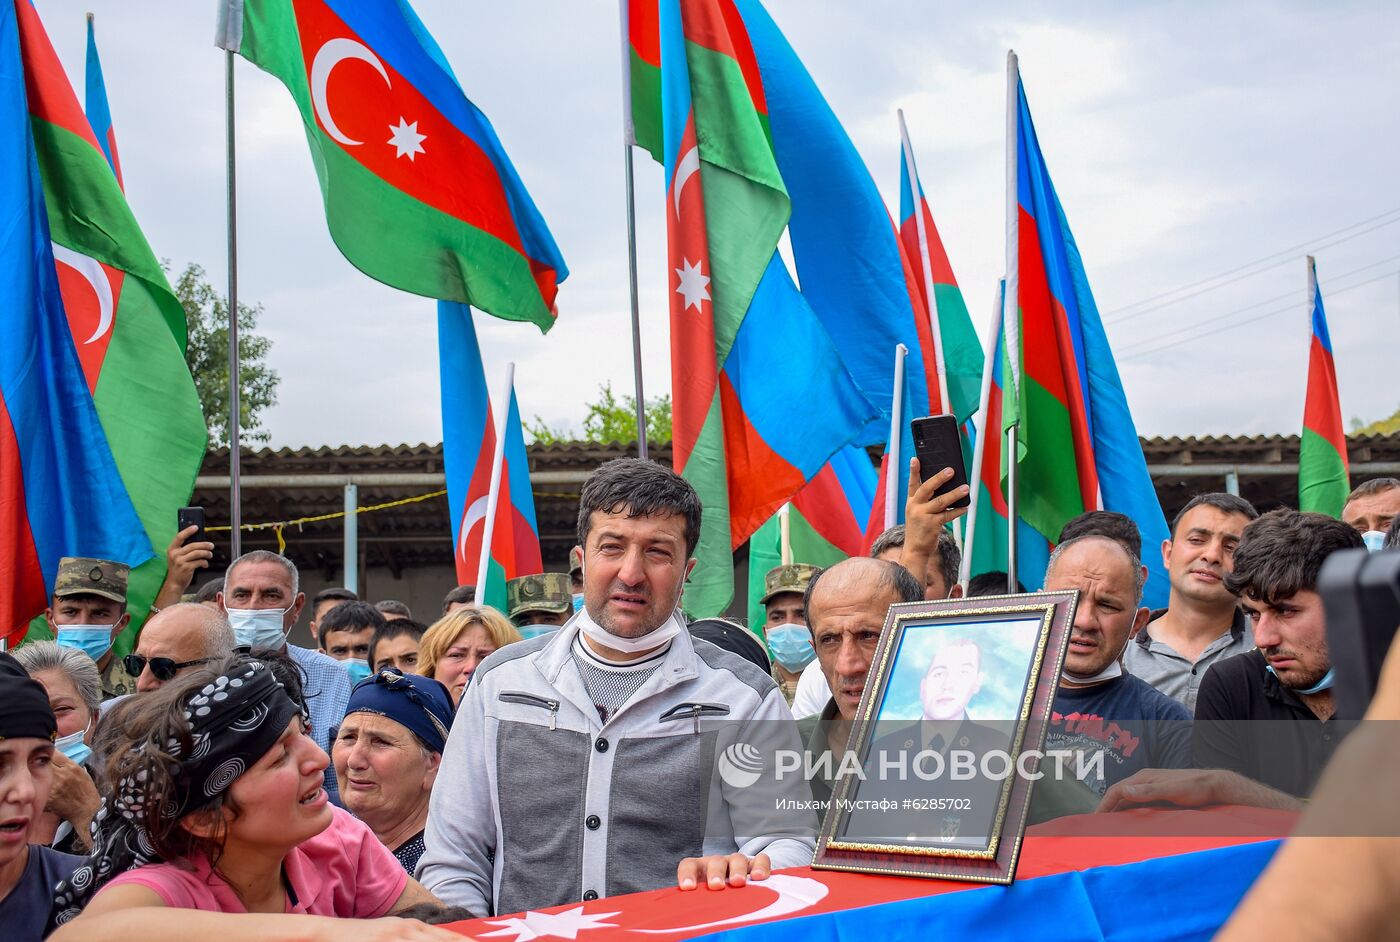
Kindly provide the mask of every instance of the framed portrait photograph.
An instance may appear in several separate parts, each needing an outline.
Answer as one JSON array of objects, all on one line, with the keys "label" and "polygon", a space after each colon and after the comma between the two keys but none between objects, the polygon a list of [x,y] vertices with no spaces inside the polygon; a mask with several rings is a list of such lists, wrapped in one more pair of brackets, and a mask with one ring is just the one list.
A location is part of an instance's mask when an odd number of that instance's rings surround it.
[{"label": "framed portrait photograph", "polygon": [[1008,884],[1013,880],[1035,783],[1050,774],[1072,774],[1043,754],[1050,714],[1078,598],[1076,590],[898,604],[890,607],[819,836],[814,867]]}]

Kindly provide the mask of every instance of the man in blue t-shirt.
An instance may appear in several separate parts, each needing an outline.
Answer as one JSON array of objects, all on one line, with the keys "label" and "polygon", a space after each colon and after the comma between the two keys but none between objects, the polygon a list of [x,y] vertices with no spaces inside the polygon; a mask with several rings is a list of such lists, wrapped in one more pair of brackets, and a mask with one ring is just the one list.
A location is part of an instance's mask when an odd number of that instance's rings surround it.
[{"label": "man in blue t-shirt", "polygon": [[0,924],[8,941],[35,942],[43,937],[54,899],[53,885],[69,876],[83,859],[28,842],[29,827],[45,809],[52,782],[52,761],[57,724],[44,687],[30,677],[12,656],[0,651]]},{"label": "man in blue t-shirt", "polygon": [[1063,542],[1052,553],[1046,571],[1045,590],[1079,589],[1080,595],[1045,747],[1046,754],[1065,749],[1077,755],[1065,766],[1100,796],[1111,786],[1144,768],[1186,768],[1190,762],[1190,715],[1183,706],[1122,669],[1122,659],[1128,643],[1149,619],[1149,610],[1141,606],[1143,570],[1139,560],[1118,541],[1092,534]]}]

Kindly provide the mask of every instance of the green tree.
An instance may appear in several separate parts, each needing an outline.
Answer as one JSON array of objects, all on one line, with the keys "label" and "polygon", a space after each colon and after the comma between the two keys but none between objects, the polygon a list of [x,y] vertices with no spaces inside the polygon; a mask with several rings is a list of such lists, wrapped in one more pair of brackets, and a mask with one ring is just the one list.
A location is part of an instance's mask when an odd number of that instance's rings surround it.
[{"label": "green tree", "polygon": [[[599,386],[598,399],[588,404],[588,411],[583,421],[581,435],[564,427],[552,428],[537,414],[532,421],[524,421],[524,430],[536,444],[582,441],[598,443],[625,443],[637,440],[636,396],[616,396],[609,382]],[[649,444],[664,444],[670,442],[672,435],[672,420],[671,399],[668,395],[649,399],[646,408],[647,437]]]},{"label": "green tree", "polygon": [[1351,421],[1351,435],[1393,434],[1400,431],[1400,408],[1396,411],[1389,416],[1367,424],[1360,419],[1354,417]]},{"label": "green tree", "polygon": [[[176,281],[174,289],[185,310],[188,327],[187,361],[195,383],[208,429],[210,448],[227,447],[229,443],[229,384],[227,299],[213,289],[202,266],[190,262]],[[269,432],[260,425],[263,409],[275,404],[280,376],[265,363],[272,342],[254,331],[263,310],[261,305],[250,306],[240,302],[238,316],[240,364],[240,443],[262,443],[269,439]]]}]

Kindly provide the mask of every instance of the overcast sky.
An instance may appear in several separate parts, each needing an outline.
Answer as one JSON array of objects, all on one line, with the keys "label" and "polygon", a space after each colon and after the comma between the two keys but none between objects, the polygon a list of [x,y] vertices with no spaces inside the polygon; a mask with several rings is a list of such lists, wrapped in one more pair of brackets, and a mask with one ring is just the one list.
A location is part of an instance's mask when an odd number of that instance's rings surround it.
[{"label": "overcast sky", "polygon": [[[770,10],[846,127],[891,207],[898,204],[898,108],[904,108],[927,197],[983,340],[1004,255],[1005,51],[1017,50],[1038,134],[1116,352],[1139,432],[1146,435],[1296,433],[1301,423],[1308,339],[1304,252],[1315,249],[1340,378],[1343,414],[1369,421],[1400,408],[1400,3],[1163,3],[955,4],[766,0]],[[560,321],[547,337],[532,326],[477,317],[492,389],[513,359],[522,412],[576,428],[600,383],[630,391],[617,6],[607,0],[416,0],[416,10],[442,45],[468,95],[486,112],[556,237],[572,274],[559,292]],[[350,266],[329,239],[314,171],[295,104],[279,82],[237,60],[240,296],[266,308],[258,330],[273,340],[270,361],[283,380],[266,424],[276,446],[440,441],[435,304],[375,283]],[[96,12],[99,43],[129,198],[158,256],[204,265],[222,292],[226,280],[223,55],[213,45],[215,0],[37,0],[46,25],[74,84],[82,88],[85,10]],[[645,381],[649,396],[669,391],[661,169],[639,152],[637,177]]]}]

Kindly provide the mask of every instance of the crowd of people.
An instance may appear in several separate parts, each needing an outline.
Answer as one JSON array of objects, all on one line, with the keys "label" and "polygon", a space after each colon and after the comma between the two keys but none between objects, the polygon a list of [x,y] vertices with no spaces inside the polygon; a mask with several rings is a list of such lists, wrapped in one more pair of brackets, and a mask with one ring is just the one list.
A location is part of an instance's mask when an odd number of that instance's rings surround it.
[{"label": "crowd of people", "polygon": [[[869,553],[822,569],[798,561],[767,573],[763,627],[712,619],[688,623],[679,606],[699,536],[701,503],[688,482],[658,464],[621,458],[602,465],[583,486],[570,570],[511,580],[506,613],[478,603],[473,586],[454,586],[430,626],[397,601],[366,602],[342,587],[317,592],[307,614],[315,649],[287,641],[307,605],[296,566],[275,552],[250,551],[189,593],[215,548],[183,530],[168,551],[168,575],[130,654],[117,659],[111,646],[128,624],[126,566],[102,559],[63,559],[46,616],[53,635],[0,655],[0,921],[14,939],[148,940],[205,932],[231,938],[455,938],[434,924],[665,887],[722,889],[812,861],[817,820],[755,814],[713,775],[715,748],[701,721],[767,725],[781,744],[813,754],[842,752],[892,603],[1007,593],[1006,573],[978,573],[959,583],[959,549],[949,530],[966,487],[937,494],[950,472],[911,480],[905,524],[881,534]],[[1378,479],[1356,488],[1339,519],[1281,508],[1262,515],[1237,495],[1198,494],[1176,516],[1160,552],[1171,584],[1168,607],[1152,612],[1141,605],[1147,572],[1137,525],[1119,513],[1089,512],[1065,526],[1044,574],[1044,587],[1080,592],[1053,707],[1047,747],[1103,756],[1092,775],[1036,791],[1032,820],[1155,802],[1299,807],[1346,736],[1336,713],[1318,571],[1335,550],[1398,544],[1400,480]],[[926,720],[958,730],[984,670],[979,652],[948,649],[924,680]],[[831,777],[818,774],[797,786],[820,801],[831,797]],[[158,908],[197,911],[161,920]]]}]

